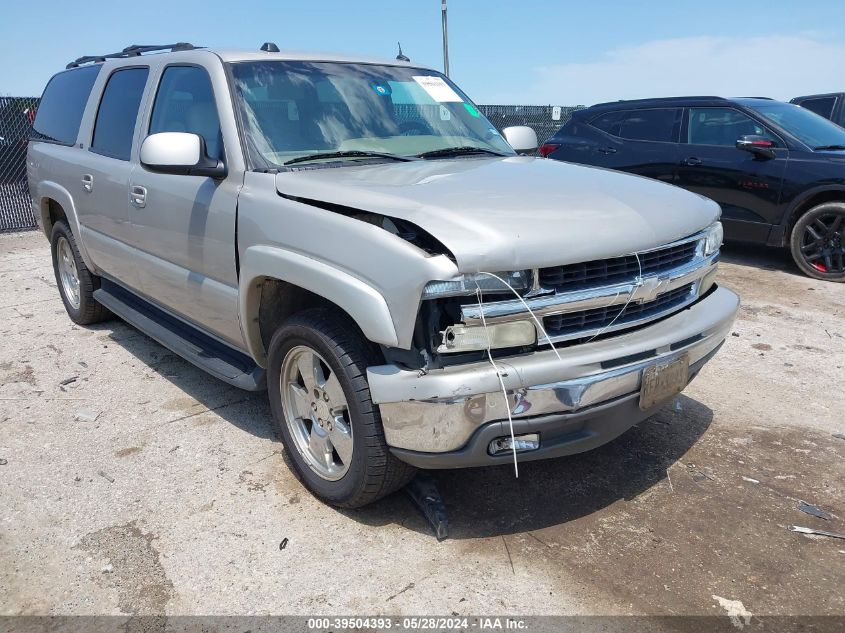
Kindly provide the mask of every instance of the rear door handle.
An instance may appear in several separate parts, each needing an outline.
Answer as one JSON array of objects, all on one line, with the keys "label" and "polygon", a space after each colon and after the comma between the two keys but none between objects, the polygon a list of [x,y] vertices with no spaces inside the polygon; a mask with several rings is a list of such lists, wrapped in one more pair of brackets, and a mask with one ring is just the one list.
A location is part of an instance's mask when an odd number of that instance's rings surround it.
[{"label": "rear door handle", "polygon": [[131,186],[130,191],[130,200],[133,205],[137,207],[141,208],[145,207],[147,191],[145,187],[139,186]]},{"label": "rear door handle", "polygon": [[603,148],[598,148],[598,152],[605,154],[614,154],[618,151],[615,148],[611,147],[601,147]]},{"label": "rear door handle", "polygon": [[690,166],[698,166],[702,165],[702,160],[696,157],[688,157],[682,161],[682,164]]},{"label": "rear door handle", "polygon": [[82,184],[84,191],[91,193],[93,189],[93,176],[89,174],[84,174],[82,177]]}]

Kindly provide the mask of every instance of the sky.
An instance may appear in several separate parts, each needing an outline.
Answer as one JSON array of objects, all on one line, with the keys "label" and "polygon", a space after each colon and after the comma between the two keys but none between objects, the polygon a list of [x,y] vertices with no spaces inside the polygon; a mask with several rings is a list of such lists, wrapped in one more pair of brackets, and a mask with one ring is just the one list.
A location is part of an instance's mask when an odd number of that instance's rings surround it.
[{"label": "sky", "polygon": [[[768,96],[786,100],[797,95],[845,90],[845,80],[840,69],[845,56],[845,3],[841,0],[670,0],[575,2],[567,0],[448,0],[450,76],[479,104],[588,105],[599,101],[673,95]],[[271,40],[283,49],[336,52],[393,58],[399,41],[412,62],[442,69],[441,0],[356,0],[194,1],[160,0],[64,2],[5,0],[0,8],[0,95],[24,96],[39,95],[49,77],[78,56],[114,52],[128,45],[184,41],[211,47],[254,49]]]}]

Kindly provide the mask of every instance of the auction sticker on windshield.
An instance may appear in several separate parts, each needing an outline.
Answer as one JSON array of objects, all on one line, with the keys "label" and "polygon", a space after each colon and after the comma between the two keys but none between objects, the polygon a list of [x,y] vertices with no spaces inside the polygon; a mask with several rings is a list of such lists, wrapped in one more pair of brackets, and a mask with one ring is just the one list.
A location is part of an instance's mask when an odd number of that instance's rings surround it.
[{"label": "auction sticker on windshield", "polygon": [[438,102],[463,102],[462,98],[440,77],[436,76],[413,76],[413,78],[429,95],[433,99]]}]

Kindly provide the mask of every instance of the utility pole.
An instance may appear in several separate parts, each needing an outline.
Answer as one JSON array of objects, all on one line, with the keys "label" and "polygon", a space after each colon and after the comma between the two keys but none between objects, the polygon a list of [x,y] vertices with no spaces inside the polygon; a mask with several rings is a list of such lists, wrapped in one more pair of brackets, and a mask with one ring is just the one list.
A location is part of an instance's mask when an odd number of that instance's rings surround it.
[{"label": "utility pole", "polygon": [[442,0],[441,9],[442,7],[442,27],[443,49],[443,53],[444,73],[448,78],[449,74],[448,40],[447,17],[447,0]]}]

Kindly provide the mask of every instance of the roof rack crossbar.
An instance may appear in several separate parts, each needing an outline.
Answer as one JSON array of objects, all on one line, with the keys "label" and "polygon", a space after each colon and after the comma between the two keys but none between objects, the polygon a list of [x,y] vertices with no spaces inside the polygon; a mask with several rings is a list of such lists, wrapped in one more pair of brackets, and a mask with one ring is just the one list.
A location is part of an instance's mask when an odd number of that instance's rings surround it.
[{"label": "roof rack crossbar", "polygon": [[118,52],[104,55],[83,56],[66,65],[66,69],[74,68],[87,63],[98,63],[103,62],[108,59],[125,58],[139,56],[145,53],[160,51],[169,51],[173,52],[177,51],[192,50],[198,47],[186,42],[179,42],[174,44],[158,45],[131,45]]}]

